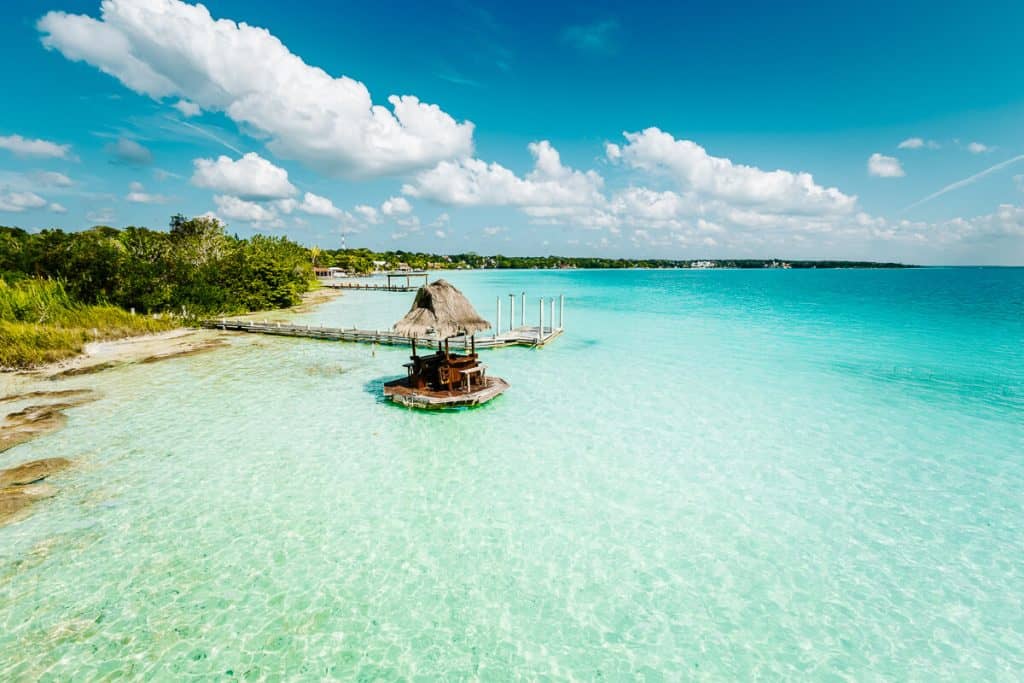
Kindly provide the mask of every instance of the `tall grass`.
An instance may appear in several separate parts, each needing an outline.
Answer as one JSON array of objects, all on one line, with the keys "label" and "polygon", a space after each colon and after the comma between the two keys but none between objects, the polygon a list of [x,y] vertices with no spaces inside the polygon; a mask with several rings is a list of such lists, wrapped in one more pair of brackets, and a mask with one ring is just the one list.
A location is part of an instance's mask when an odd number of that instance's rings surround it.
[{"label": "tall grass", "polygon": [[85,344],[91,341],[106,340],[166,330],[175,327],[177,323],[167,318],[157,320],[147,316],[135,315],[114,306],[100,305],[83,305],[74,301],[58,281],[31,279],[10,283],[0,279],[0,368],[8,369],[25,368],[64,359],[81,353]]}]

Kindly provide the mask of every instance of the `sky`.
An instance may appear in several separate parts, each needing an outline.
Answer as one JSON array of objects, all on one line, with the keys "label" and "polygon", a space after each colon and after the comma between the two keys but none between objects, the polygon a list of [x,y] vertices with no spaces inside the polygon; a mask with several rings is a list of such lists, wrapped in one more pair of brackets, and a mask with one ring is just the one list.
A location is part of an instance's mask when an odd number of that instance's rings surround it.
[{"label": "sky", "polygon": [[889,260],[926,264],[1024,265],[1024,2],[707,3],[613,2],[263,2],[235,0],[8,0],[0,6],[0,56],[6,65],[0,121],[0,225],[77,230],[96,225],[165,227],[172,213],[216,216],[234,233],[284,235],[308,245],[494,254],[675,258],[827,258]]}]

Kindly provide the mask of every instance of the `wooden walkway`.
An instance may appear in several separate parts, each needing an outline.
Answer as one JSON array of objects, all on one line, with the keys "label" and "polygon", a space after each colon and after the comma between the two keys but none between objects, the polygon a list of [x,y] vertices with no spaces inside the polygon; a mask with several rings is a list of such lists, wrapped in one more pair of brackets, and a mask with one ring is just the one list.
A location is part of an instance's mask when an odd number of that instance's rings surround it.
[{"label": "wooden walkway", "polygon": [[357,290],[368,291],[407,292],[417,291],[421,285],[398,285],[376,284],[345,282],[325,282],[321,281],[320,286],[335,289]]},{"label": "wooden walkway", "polygon": [[[282,336],[389,345],[410,346],[410,339],[387,330],[362,330],[355,328],[336,328],[312,325],[300,325],[285,323],[246,321],[226,319],[214,319],[201,322],[204,328]],[[476,335],[476,349],[499,348],[513,346],[543,347],[562,334],[563,328],[552,328],[545,326],[542,331],[536,326],[521,326],[496,335]],[[457,350],[469,349],[469,338],[455,338],[450,341],[450,347]],[[419,338],[415,341],[418,347],[425,349],[437,345],[437,339]]]}]

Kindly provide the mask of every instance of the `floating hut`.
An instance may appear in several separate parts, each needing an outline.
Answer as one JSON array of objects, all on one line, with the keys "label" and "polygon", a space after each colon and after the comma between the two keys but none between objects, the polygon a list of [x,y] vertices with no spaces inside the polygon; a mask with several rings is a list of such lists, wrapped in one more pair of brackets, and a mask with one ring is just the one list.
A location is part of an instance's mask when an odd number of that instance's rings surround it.
[{"label": "floating hut", "polygon": [[[505,391],[509,385],[504,379],[487,375],[486,366],[480,363],[476,352],[475,333],[490,329],[491,324],[482,318],[459,290],[445,280],[439,279],[420,288],[408,313],[394,325],[394,331],[409,338],[412,343],[412,354],[409,363],[405,364],[408,376],[384,384],[384,395],[394,402],[416,408],[439,409],[478,405],[488,401]],[[469,353],[460,354],[452,353],[449,346],[449,339],[469,336]],[[428,338],[437,343],[436,352],[424,356],[418,355],[416,344],[418,338]]]}]

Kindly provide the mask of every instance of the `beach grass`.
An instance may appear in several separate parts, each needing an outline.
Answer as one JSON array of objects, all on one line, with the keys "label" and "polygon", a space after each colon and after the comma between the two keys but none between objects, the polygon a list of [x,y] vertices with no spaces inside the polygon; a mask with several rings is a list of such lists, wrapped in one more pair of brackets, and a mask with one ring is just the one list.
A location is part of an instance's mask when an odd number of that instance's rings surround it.
[{"label": "beach grass", "polygon": [[74,301],[59,282],[39,279],[25,279],[10,283],[0,279],[0,369],[23,369],[61,360],[80,354],[87,342],[117,339],[132,336],[169,330],[180,325],[180,321],[166,317],[160,319],[134,314],[114,306],[104,305],[84,305]]}]

